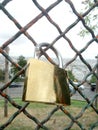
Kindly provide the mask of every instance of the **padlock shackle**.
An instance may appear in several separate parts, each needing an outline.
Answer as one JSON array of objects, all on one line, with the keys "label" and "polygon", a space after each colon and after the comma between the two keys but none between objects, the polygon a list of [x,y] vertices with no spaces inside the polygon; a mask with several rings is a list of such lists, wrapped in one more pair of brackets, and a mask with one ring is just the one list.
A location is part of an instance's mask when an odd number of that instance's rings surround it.
[{"label": "padlock shackle", "polygon": [[40,58],[41,50],[42,47],[46,47],[50,46],[49,50],[50,49],[52,49],[52,50],[55,54],[57,56],[58,62],[58,66],[61,68],[63,68],[63,62],[62,58],[60,54],[55,47],[49,45],[51,44],[47,43],[40,43],[42,44],[37,44],[35,48],[35,52],[34,57],[35,58],[39,59]]}]

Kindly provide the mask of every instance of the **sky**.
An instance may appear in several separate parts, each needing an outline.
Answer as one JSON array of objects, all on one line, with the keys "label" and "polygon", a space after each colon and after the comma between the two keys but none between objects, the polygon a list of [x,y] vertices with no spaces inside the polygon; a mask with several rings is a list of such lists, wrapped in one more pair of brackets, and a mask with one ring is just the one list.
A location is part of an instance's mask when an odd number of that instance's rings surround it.
[{"label": "sky", "polygon": [[[9,3],[5,8],[10,12],[10,13],[23,27],[39,14],[41,13],[37,8],[32,1],[33,0],[14,0],[10,2]],[[46,42],[51,43],[59,34],[57,30],[54,26],[50,24],[46,18],[47,17],[43,17],[29,29],[27,31],[34,39],[37,43],[41,43]],[[50,17],[59,25],[62,31],[63,31],[74,22],[77,18],[73,13],[69,5],[64,1],[62,2],[52,10],[49,13]],[[34,55],[34,46],[32,42],[30,41],[22,34],[19,38],[9,45],[10,48],[9,55],[14,56],[18,56],[22,55],[26,57],[33,57]],[[4,13],[0,10],[0,46],[6,41],[18,32],[18,30],[17,28],[12,21],[10,21]],[[81,22],[79,22],[77,26],[72,29],[67,35],[70,40],[71,40],[76,49],[81,50],[86,44],[90,39],[91,41],[91,36],[86,36],[83,38],[78,35],[79,31],[82,26]],[[63,58],[73,58],[75,54],[66,41],[62,38],[61,39],[57,41],[55,45],[54,45],[56,48],[61,54]],[[82,53],[83,57],[86,58],[90,59],[94,59],[95,57],[98,53],[98,44],[96,43],[94,43],[90,45],[86,51]],[[82,3],[80,2],[84,0],[72,0],[73,3],[78,12],[80,12],[83,7]],[[52,3],[56,1],[57,0],[38,0],[39,3],[45,8],[46,8]],[[53,52],[49,52],[49,56],[53,56]],[[1,0],[0,0],[1,3],[3,1]]]}]

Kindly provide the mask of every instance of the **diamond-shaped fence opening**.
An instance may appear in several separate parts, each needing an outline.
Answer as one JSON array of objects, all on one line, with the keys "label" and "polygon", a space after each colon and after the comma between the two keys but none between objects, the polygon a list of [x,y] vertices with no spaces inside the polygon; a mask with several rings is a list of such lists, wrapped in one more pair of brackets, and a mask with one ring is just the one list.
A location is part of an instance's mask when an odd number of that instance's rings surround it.
[{"label": "diamond-shaped fence opening", "polygon": [[[98,14],[97,16],[98,5],[98,1],[89,1],[83,0],[79,1],[63,0],[52,0],[48,1],[34,0],[16,0],[1,0],[0,3],[0,41],[0,71],[4,70],[5,74],[5,82],[0,82],[0,130],[7,129],[5,130],[18,129],[16,130],[25,129],[30,129],[60,130],[62,129],[67,130],[71,129],[76,130],[88,130],[86,129],[93,130],[91,129],[98,130],[98,66],[98,58],[97,56],[98,52],[97,48],[98,48],[97,24]],[[34,56],[34,50],[36,46],[41,43],[49,43],[49,46],[45,48],[41,48],[41,56],[43,55],[51,62],[57,62],[55,55],[49,50],[55,46],[60,53],[63,59],[63,68],[73,74],[74,78],[69,76],[69,86],[71,90],[70,98],[71,98],[71,106],[55,105],[49,105],[37,103],[31,103],[22,101],[23,89],[25,79],[22,76],[25,72],[27,65],[23,67],[17,61],[17,57],[23,55],[27,59]],[[14,75],[10,75],[9,71],[13,65],[17,70]],[[22,82],[15,87],[15,81],[20,77],[22,77]],[[92,84],[91,85],[90,81],[92,74],[96,80],[96,83]],[[8,117],[4,118],[4,113]],[[14,85],[14,87],[9,87]],[[73,80],[79,81],[77,82]]]}]

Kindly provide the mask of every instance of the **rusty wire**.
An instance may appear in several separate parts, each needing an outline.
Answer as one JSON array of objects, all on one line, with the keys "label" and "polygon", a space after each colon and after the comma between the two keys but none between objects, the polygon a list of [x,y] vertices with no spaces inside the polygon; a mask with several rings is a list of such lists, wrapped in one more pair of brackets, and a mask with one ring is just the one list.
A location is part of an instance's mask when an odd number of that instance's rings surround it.
[{"label": "rusty wire", "polygon": [[[26,67],[26,66],[23,68],[13,61],[13,60],[9,55],[8,56],[4,50],[7,47],[11,44],[19,37],[23,34],[26,37],[34,44],[31,44],[35,46],[38,44],[32,36],[28,33],[28,29],[31,27],[40,20],[43,16],[47,18],[47,19],[57,30],[59,34],[50,44],[47,48],[43,49],[42,50],[42,55],[44,55],[47,57],[48,57],[46,51],[52,46],[61,38],[63,38],[69,45],[71,49],[75,52],[75,56],[68,62],[64,65],[64,69],[65,68],[70,65],[73,61],[75,61],[78,56],[84,64],[85,64],[89,71],[88,75],[86,75],[83,81],[78,86],[84,83],[89,75],[94,74],[98,79],[98,76],[95,74],[96,64],[94,68],[90,67],[92,66],[83,58],[82,53],[86,51],[86,50],[94,41],[98,43],[98,36],[95,35],[93,31],[86,23],[84,17],[88,15],[94,8],[98,7],[98,1],[94,3],[92,7],[90,8],[83,14],[78,13],[74,6],[73,2],[70,0],[64,0],[65,4],[66,2],[70,7],[73,12],[77,17],[76,21],[75,21],[70,25],[63,31],[61,29],[59,25],[53,20],[49,14],[49,10],[50,11],[62,2],[63,0],[57,0],[45,9],[41,6],[37,0],[32,0],[32,1],[35,5],[35,6],[42,12],[29,22],[23,27],[20,24],[8,11],[5,7],[8,4],[14,0],[5,0],[1,3],[0,4],[0,11],[4,11],[3,12],[15,25],[19,30],[18,32],[6,41],[4,42],[0,48],[0,53],[12,64],[19,69],[18,73],[7,83],[3,85],[0,89],[0,95],[8,100],[8,101],[11,105],[17,109],[17,110],[8,120],[8,121],[1,125],[0,126],[0,130],[6,129],[5,128],[9,125],[10,125],[15,118],[21,113],[22,113],[34,122],[35,122],[36,126],[35,130],[36,129],[37,130],[41,128],[47,130],[49,129],[45,126],[45,125],[55,113],[59,110],[65,114],[70,120],[70,121],[66,127],[65,126],[64,130],[70,130],[75,123],[81,130],[86,130],[86,129],[83,125],[78,119],[80,119],[88,108],[92,107],[92,108],[97,115],[98,113],[98,108],[95,107],[93,103],[98,96],[98,94],[95,95],[92,100],[88,99],[86,95],[80,90],[79,90],[77,86],[74,86],[74,84],[70,81],[72,84],[75,89],[83,98],[87,103],[78,114],[74,117],[65,107],[61,106],[55,106],[55,107],[49,114],[46,118],[41,121],[34,116],[29,113],[26,108],[28,107],[30,103],[27,103],[23,105],[23,106],[16,103],[10,96],[11,95],[7,95],[4,91],[11,83],[25,71]],[[83,48],[79,51],[75,48],[71,40],[71,39],[68,38],[66,34],[79,23],[80,21],[87,30],[88,30],[91,35],[92,39],[86,44],[84,48]],[[98,125],[98,121],[94,122],[89,129],[90,130],[97,127]],[[53,60],[49,57],[48,59],[51,61]]]}]

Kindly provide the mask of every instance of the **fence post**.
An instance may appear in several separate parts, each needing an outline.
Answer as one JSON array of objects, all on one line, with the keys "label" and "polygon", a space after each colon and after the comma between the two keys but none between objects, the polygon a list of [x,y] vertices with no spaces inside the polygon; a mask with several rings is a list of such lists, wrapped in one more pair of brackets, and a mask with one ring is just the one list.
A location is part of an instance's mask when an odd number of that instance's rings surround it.
[{"label": "fence post", "polygon": [[[7,59],[5,57],[5,83],[7,83],[9,79],[9,63]],[[8,100],[6,98],[4,101],[4,117],[8,117]],[[6,46],[5,50],[8,55],[9,53],[9,48],[7,47]],[[6,94],[8,94],[8,88],[6,88],[5,91]]]},{"label": "fence post", "polygon": [[[96,97],[95,104],[96,108],[98,108],[98,97]],[[98,93],[98,78],[96,81],[96,93]],[[98,77],[98,54],[95,58],[97,59],[97,71],[96,72]]]}]

